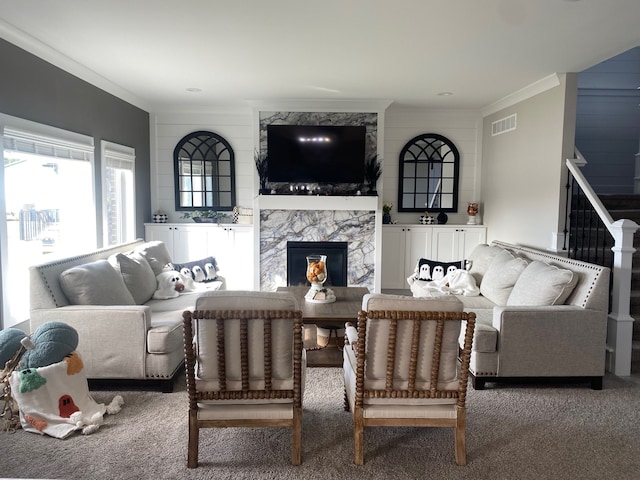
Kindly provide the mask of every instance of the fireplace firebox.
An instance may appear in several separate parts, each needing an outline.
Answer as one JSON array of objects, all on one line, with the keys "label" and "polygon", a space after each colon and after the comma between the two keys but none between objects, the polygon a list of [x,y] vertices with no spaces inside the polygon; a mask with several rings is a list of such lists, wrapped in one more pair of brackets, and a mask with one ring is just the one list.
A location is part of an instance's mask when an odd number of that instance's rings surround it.
[{"label": "fireplace firebox", "polygon": [[327,271],[328,277],[325,286],[347,286],[347,274],[348,242],[319,242],[307,241],[303,242],[295,241],[287,241],[287,286],[310,285],[306,277],[307,262],[305,258],[309,255],[327,255]]}]

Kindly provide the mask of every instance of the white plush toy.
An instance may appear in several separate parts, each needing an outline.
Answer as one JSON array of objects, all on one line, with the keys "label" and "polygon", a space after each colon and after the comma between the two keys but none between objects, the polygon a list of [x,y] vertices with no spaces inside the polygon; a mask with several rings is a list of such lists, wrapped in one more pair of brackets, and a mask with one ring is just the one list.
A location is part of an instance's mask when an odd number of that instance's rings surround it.
[{"label": "white plush toy", "polygon": [[182,273],[173,270],[162,271],[156,278],[158,287],[153,296],[154,299],[163,299],[174,298],[180,295],[180,293],[195,291],[195,286],[192,278],[184,276]]}]

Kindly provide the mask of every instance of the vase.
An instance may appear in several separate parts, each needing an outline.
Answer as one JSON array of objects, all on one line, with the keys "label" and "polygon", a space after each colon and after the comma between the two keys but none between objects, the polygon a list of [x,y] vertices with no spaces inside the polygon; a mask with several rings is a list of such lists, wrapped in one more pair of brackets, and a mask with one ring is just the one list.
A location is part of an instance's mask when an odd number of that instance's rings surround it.
[{"label": "vase", "polygon": [[382,220],[383,224],[391,224],[391,215],[389,214],[383,214],[383,216]]},{"label": "vase", "polygon": [[444,212],[440,212],[438,216],[437,215],[437,220],[438,224],[446,224],[448,220],[448,216]]}]

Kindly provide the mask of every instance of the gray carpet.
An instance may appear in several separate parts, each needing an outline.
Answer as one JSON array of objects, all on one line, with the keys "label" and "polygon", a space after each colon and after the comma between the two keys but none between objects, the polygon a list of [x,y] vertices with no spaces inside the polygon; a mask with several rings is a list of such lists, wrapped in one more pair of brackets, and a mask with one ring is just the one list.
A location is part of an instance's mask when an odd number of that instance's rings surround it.
[{"label": "gray carpet", "polygon": [[[351,416],[342,409],[343,395],[340,368],[309,368],[304,401],[303,464],[297,468],[290,465],[290,432],[284,429],[208,429],[201,432],[200,465],[196,470],[186,469],[187,421],[187,400],[182,382],[172,394],[124,391],[125,405],[120,413],[105,417],[105,424],[93,435],[74,434],[65,441],[22,431],[0,434],[0,477],[87,479],[332,479],[351,478],[384,479],[452,478],[463,479],[635,479],[640,478],[640,386],[613,376],[606,377],[604,391],[594,391],[582,385],[504,385],[482,391],[468,390],[467,466],[457,466],[454,461],[453,434],[450,429],[378,428],[365,430],[365,466],[353,465]],[[94,392],[97,402],[109,402],[116,392]]]}]

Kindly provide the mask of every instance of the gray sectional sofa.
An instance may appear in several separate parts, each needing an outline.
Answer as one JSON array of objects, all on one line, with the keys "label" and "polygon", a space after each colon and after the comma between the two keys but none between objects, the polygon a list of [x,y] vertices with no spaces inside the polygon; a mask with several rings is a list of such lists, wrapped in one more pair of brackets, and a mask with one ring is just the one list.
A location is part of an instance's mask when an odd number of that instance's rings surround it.
[{"label": "gray sectional sofa", "polygon": [[[531,248],[495,241],[490,245],[479,245],[469,257],[470,265],[469,271],[479,288],[480,295],[455,295],[463,302],[465,311],[474,311],[477,317],[470,368],[473,387],[483,389],[486,382],[563,377],[588,381],[593,389],[601,389],[605,370],[605,355],[610,273],[608,268],[563,257]],[[425,281],[408,279],[414,296],[425,295]]]},{"label": "gray sectional sofa", "polygon": [[[97,388],[102,384],[125,384],[129,383],[172,391],[174,378],[180,371],[184,361],[182,325],[182,312],[195,306],[197,292],[184,293],[174,298],[158,299],[152,298],[157,288],[156,277],[171,260],[168,250],[162,242],[137,241],[36,265],[30,268],[30,328],[32,332],[40,325],[49,321],[59,321],[69,324],[77,330],[79,338],[78,351],[84,363],[90,385]],[[221,277],[203,286],[206,291],[224,288],[224,281]]]}]

